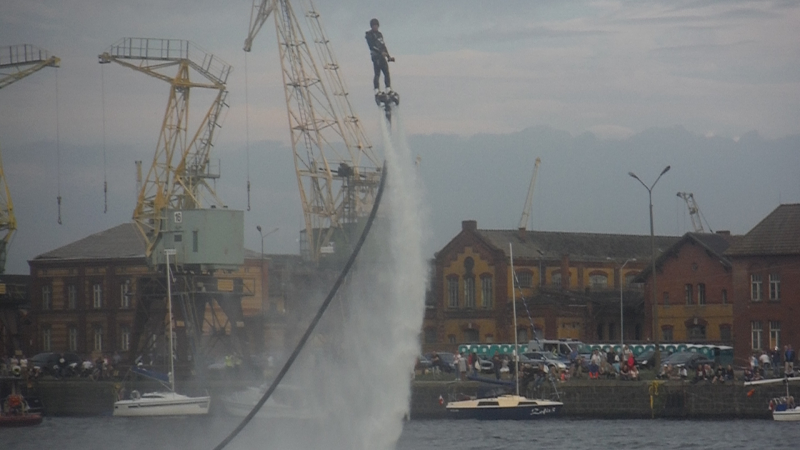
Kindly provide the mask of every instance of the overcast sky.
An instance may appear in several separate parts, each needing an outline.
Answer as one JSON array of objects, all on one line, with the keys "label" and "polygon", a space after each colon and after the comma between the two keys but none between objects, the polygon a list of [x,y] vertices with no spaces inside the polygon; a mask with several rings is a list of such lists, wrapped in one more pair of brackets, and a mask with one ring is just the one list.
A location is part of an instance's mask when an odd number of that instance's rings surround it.
[{"label": "overcast sky", "polygon": [[[378,118],[372,98],[371,67],[364,37],[370,18],[379,17],[388,48],[397,61],[391,65],[394,88],[400,92],[406,129],[418,146],[430,199],[433,244],[438,248],[458,231],[461,219],[472,218],[496,227],[516,227],[516,219],[498,220],[498,205],[518,219],[534,157],[542,153],[540,208],[554,218],[533,223],[544,229],[647,233],[640,214],[633,223],[622,206],[597,225],[590,205],[647,201],[625,175],[630,170],[651,181],[666,164],[673,164],[672,181],[665,174],[664,198],[670,197],[656,232],[683,232],[676,219],[675,190],[708,190],[696,194],[703,210],[719,209],[717,227],[744,233],[780,202],[800,202],[800,184],[786,167],[798,168],[796,141],[800,111],[800,1],[455,1],[317,0],[317,4],[355,105],[375,146],[381,148]],[[124,36],[188,39],[235,67],[228,82],[230,108],[214,149],[224,172],[219,188],[230,207],[246,209],[244,181],[248,175],[253,183],[252,211],[246,213],[246,246],[260,248],[255,225],[281,230],[264,240],[267,251],[294,251],[302,214],[293,174],[274,25],[268,20],[247,56],[242,50],[252,6],[248,1],[63,0],[11,2],[0,16],[0,47],[29,42],[61,58],[61,69],[46,69],[0,91],[0,146],[20,228],[10,251],[9,273],[27,273],[27,259],[129,219],[135,203],[134,160],[152,161],[168,94],[166,83],[117,65],[98,65],[96,56]],[[520,168],[513,182],[478,202],[467,202],[453,184],[465,179],[486,183],[507,177],[502,167]],[[744,160],[757,163],[763,150],[786,176],[749,179]],[[561,131],[562,153],[520,138],[544,139],[529,129]],[[482,165],[460,157],[462,149],[470,146],[484,158],[502,160],[495,173],[479,173]],[[661,128],[699,139],[672,155],[669,144],[674,135],[647,131]],[[731,185],[764,200],[759,208],[743,208],[731,194]],[[557,184],[578,185],[592,176],[623,181],[579,192]],[[510,141],[539,151],[517,156],[499,150]],[[596,137],[595,154],[577,153],[587,131]],[[598,188],[624,190],[614,202],[592,197]],[[103,214],[103,178],[109,181],[109,212]],[[63,225],[57,225],[56,196],[61,192]],[[753,130],[759,135],[745,147],[737,142]],[[734,180],[714,168],[736,166]],[[198,94],[191,106],[205,112],[204,98]],[[591,167],[576,176],[568,163]],[[706,148],[701,138],[713,140],[708,152],[687,151]],[[587,198],[587,207],[568,207]],[[740,154],[740,165],[728,159]]]}]

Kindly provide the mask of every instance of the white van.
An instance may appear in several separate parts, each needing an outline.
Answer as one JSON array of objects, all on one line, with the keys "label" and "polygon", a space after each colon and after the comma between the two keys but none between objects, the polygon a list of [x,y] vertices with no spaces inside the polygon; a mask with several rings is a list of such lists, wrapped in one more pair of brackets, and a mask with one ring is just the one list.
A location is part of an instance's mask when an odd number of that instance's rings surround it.
[{"label": "white van", "polygon": [[569,339],[554,340],[542,339],[537,340],[531,340],[528,344],[528,351],[542,351],[553,352],[564,357],[568,357],[573,351],[579,351],[580,346],[584,344],[580,341]]}]

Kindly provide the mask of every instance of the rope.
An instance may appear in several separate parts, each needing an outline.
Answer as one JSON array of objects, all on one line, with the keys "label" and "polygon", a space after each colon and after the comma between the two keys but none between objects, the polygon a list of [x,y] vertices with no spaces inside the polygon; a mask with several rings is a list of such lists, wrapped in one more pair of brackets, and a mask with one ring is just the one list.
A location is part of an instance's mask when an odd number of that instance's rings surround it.
[{"label": "rope", "polygon": [[60,132],[59,119],[59,106],[58,83],[58,68],[56,68],[55,82],[56,100],[56,143],[57,165],[57,195],[58,215],[57,222],[60,226],[62,224],[61,209],[62,198],[60,188],[60,168],[61,164],[60,153],[60,140],[59,136]]},{"label": "rope", "polygon": [[346,264],[333,286],[289,358],[259,401],[242,421],[214,450],[221,450],[227,446],[252,419],[271,396],[296,359],[308,340],[345,279],[367,237],[372,224],[376,216],[387,178],[387,166],[384,162],[383,173],[378,191],[371,211],[363,231]]},{"label": "rope", "polygon": [[250,178],[249,135],[249,109],[248,86],[248,63],[247,52],[245,52],[245,68],[244,72],[245,78],[245,123],[246,145],[247,177],[246,181],[247,193],[247,211],[251,211],[250,193],[251,189]]},{"label": "rope", "polygon": [[107,179],[107,169],[106,146],[106,121],[105,100],[104,95],[105,91],[104,80],[104,65],[101,65],[101,88],[102,132],[103,162],[103,175],[104,181],[103,185],[104,201],[104,213],[107,213],[107,190],[108,186]]}]

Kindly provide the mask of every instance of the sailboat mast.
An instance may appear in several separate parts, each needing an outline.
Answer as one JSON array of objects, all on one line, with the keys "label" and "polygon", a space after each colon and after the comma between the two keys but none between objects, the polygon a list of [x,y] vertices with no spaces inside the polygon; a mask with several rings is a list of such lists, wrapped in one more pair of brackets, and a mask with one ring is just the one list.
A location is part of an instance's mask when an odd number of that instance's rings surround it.
[{"label": "sailboat mast", "polygon": [[171,391],[175,392],[174,370],[173,324],[172,302],[171,291],[171,273],[169,256],[176,253],[174,249],[165,249],[166,261],[168,304],[169,337],[169,351],[170,367],[169,378]]},{"label": "sailboat mast", "polygon": [[518,354],[519,352],[517,326],[516,305],[515,293],[516,287],[516,276],[513,263],[513,248],[511,243],[509,243],[510,264],[512,280],[512,292],[513,314],[514,347],[514,367],[516,390],[516,395],[519,396],[519,359]]}]

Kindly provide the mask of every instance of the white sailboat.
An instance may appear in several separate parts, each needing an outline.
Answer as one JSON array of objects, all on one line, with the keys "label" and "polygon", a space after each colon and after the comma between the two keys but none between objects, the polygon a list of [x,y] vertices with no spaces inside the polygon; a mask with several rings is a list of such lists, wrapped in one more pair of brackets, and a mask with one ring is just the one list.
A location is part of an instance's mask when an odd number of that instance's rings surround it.
[{"label": "white sailboat", "polygon": [[785,377],[783,378],[761,380],[743,383],[746,386],[750,386],[780,383],[784,383],[786,387],[786,395],[782,397],[778,397],[771,399],[769,406],[773,416],[773,420],[778,421],[800,421],[800,407],[795,402],[794,397],[790,395],[789,388],[789,383],[800,381],[799,377]]},{"label": "white sailboat", "polygon": [[[449,402],[446,407],[451,417],[462,419],[495,420],[528,420],[542,418],[559,414],[563,406],[562,402],[543,399],[530,399],[524,396],[520,396],[519,387],[519,370],[515,370],[515,377],[516,393],[494,397],[480,398]],[[513,249],[509,243],[511,265],[514,339],[514,349],[515,367],[519,367],[518,358],[516,303],[515,293],[516,289],[514,281],[515,275],[513,263]]]},{"label": "white sailboat", "polygon": [[162,374],[137,367],[130,369],[133,372],[161,382],[169,391],[147,392],[141,395],[137,390],[131,391],[130,399],[122,399],[114,403],[113,416],[176,416],[208,414],[210,406],[210,396],[190,397],[175,392],[174,369],[173,324],[171,285],[170,255],[175,255],[175,249],[166,249],[168,315],[169,327],[169,349],[170,371],[166,377]]}]

